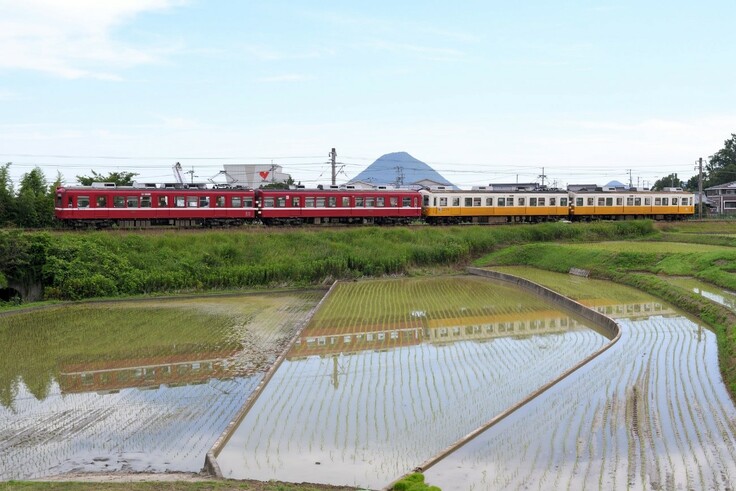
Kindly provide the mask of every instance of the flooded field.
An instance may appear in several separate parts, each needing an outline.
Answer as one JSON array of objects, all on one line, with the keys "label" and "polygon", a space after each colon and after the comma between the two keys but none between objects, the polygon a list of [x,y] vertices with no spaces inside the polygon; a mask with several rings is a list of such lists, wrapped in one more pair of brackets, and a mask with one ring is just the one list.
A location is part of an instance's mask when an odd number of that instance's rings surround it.
[{"label": "flooded field", "polygon": [[323,291],[313,292],[87,304],[61,307],[0,317],[0,343],[6,347],[0,360],[0,480],[33,478],[73,471],[200,471],[205,454],[262,378],[264,373],[292,337],[298,324],[324,295]]},{"label": "flooded field", "polygon": [[736,292],[724,289],[715,285],[698,280],[694,278],[682,277],[668,277],[667,281],[674,285],[699,294],[704,297],[725,306],[732,311],[736,312]]},{"label": "flooded field", "polygon": [[613,312],[622,328],[622,338],[613,347],[532,402],[425,472],[427,480],[441,487],[484,490],[489,489],[730,489],[736,479],[736,410],[726,391],[718,369],[716,340],[714,334],[666,305],[634,290],[604,282],[521,268],[503,268],[505,272],[517,274],[569,294],[601,311]]},{"label": "flooded field", "polygon": [[608,342],[604,336],[544,300],[506,284],[475,277],[434,278],[341,283],[313,319],[217,459],[226,477],[316,482],[380,488],[458,440]]}]

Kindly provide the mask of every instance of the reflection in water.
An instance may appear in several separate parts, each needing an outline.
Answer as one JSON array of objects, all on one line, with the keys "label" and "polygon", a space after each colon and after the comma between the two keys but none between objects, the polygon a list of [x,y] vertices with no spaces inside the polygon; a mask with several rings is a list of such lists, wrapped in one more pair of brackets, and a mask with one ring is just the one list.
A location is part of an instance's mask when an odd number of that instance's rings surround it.
[{"label": "reflection in water", "polygon": [[702,281],[692,278],[676,277],[678,278],[668,278],[668,281],[677,286],[689,290],[724,306],[730,310],[736,312],[736,293]]},{"label": "reflection in water", "polygon": [[[427,481],[447,489],[579,489],[590,487],[605,489],[729,489],[736,480],[736,410],[726,391],[719,372],[717,346],[714,334],[662,304],[662,311],[655,315],[639,316],[633,308],[618,309],[611,306],[613,312],[619,311],[622,337],[612,348],[538,398],[426,471]],[[567,275],[555,275],[548,284],[563,288],[569,287]],[[587,293],[604,290],[606,283],[590,281]],[[610,309],[598,300],[598,309]]]},{"label": "reflection in water", "polygon": [[[460,305],[447,301],[439,307],[415,292],[429,286],[446,284],[448,280],[404,280],[402,285],[411,301],[400,307],[375,291],[369,301],[386,307],[385,317],[399,320],[376,322],[335,315],[337,321],[332,325],[323,320],[329,312],[309,325],[217,459],[226,477],[318,482],[379,488],[451,444],[606,343],[606,338],[588,328],[585,322],[557,310],[539,298],[509,286],[483,279],[453,279],[448,290],[470,286]],[[360,286],[346,285],[332,294],[334,310]],[[461,306],[475,304],[485,306],[466,310]],[[397,282],[382,282],[390,290]],[[370,313],[371,304],[359,307]]]},{"label": "reflection in water", "polygon": [[200,471],[206,453],[262,378],[264,372],[290,338],[298,321],[315,305],[323,292],[292,294],[79,305],[0,318],[0,344],[14,347],[0,358],[0,479],[27,479],[74,471]]}]

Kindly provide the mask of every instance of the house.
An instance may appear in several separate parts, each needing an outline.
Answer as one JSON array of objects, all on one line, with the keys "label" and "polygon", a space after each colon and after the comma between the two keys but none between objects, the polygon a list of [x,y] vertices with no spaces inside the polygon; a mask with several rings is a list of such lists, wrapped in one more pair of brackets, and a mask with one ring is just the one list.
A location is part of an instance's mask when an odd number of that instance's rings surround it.
[{"label": "house", "polygon": [[706,188],[704,192],[707,199],[712,205],[715,213],[732,213],[736,214],[736,181]]},{"label": "house", "polygon": [[267,164],[257,165],[236,165],[224,165],[224,170],[223,172],[226,176],[228,184],[243,186],[251,188],[257,188],[263,185],[288,182],[291,176],[283,171],[282,167],[278,165]]}]

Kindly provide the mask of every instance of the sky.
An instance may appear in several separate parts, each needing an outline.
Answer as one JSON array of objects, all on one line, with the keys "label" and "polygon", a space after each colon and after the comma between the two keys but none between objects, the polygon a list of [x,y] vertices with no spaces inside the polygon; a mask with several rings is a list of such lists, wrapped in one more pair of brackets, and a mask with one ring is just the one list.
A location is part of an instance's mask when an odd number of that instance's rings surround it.
[{"label": "sky", "polygon": [[736,130],[735,2],[731,0],[502,1],[373,0],[369,2],[313,0],[0,0],[0,162],[10,162],[14,182],[38,165],[52,182],[59,171],[68,185],[91,172],[137,172],[141,182],[173,182],[172,165],[178,161],[200,181],[225,182],[219,172],[224,164],[277,164],[305,185],[330,184],[329,152],[334,146],[341,171],[337,183],[346,182],[383,154],[405,150],[460,187],[507,182],[535,182],[544,172],[547,184],[630,182],[644,187],[675,171],[683,181],[696,174],[696,161],[716,153]]}]

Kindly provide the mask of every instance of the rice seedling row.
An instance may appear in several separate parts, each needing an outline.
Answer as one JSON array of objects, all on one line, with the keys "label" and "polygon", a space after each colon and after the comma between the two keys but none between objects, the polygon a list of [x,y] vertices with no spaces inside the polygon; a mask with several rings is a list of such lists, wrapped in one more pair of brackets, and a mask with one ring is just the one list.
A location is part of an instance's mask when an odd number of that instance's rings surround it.
[{"label": "rice seedling row", "polygon": [[263,377],[263,373],[294,332],[296,325],[319,299],[323,292],[294,293],[82,305],[0,318],[0,340],[18,348],[0,363],[0,479],[26,479],[73,471],[200,471],[206,452]]},{"label": "rice seedling row", "polygon": [[[607,340],[567,314],[555,310],[549,303],[511,287],[478,278],[458,278],[373,281],[339,285],[308,327],[217,459],[226,477],[319,482],[380,487],[432,456],[589,354],[601,347]],[[343,307],[354,303],[360,317]],[[481,336],[488,328],[496,329],[491,335]]]},{"label": "rice seedling row", "polygon": [[[715,335],[684,316],[621,319],[622,338],[614,347],[534,401],[425,472],[427,480],[440,486],[456,487],[460,482],[465,489],[580,489],[594,483],[602,489],[635,488],[663,488],[722,489],[736,478],[736,411],[720,378]],[[558,285],[565,283],[565,275],[559,275],[554,280]],[[592,282],[587,296],[595,295],[596,283]]]}]

